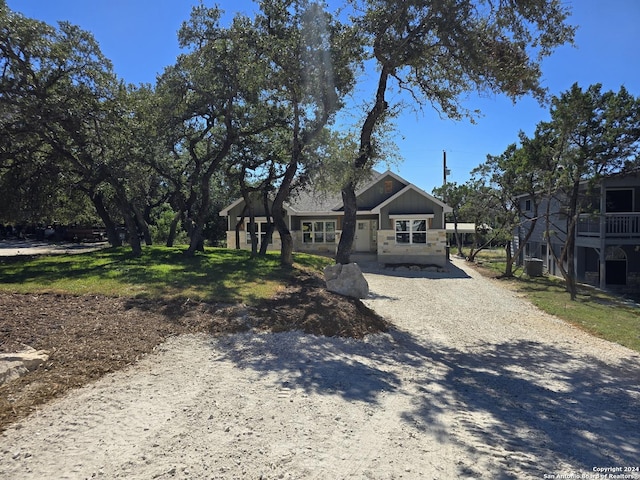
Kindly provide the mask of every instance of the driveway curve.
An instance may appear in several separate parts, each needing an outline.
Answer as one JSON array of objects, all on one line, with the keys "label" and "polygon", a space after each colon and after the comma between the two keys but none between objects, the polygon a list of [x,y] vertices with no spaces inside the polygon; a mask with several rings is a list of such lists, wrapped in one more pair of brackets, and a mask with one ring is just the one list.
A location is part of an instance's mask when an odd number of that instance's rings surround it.
[{"label": "driveway curve", "polygon": [[74,478],[220,478],[416,479],[421,478],[611,478],[608,474],[640,479],[640,355],[618,345],[595,338],[541,312],[515,294],[456,260],[447,273],[366,271],[372,293],[365,303],[393,322],[394,328],[387,334],[368,336],[364,341],[316,337],[294,332],[275,334],[244,333],[220,338],[192,335],[174,337],[132,368],[106,377],[42,408],[0,436],[0,478],[25,479]]}]

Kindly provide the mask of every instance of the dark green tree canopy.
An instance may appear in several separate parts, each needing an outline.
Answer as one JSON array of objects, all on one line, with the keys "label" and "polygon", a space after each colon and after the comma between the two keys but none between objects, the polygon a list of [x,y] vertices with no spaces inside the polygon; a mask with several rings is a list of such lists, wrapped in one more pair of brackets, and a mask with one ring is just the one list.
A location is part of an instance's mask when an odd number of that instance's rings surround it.
[{"label": "dark green tree canopy", "polygon": [[[371,138],[390,110],[385,94],[394,80],[400,90],[407,91],[417,106],[430,105],[447,117],[455,119],[474,116],[480,112],[470,112],[463,104],[464,94],[470,92],[504,94],[514,100],[528,94],[542,100],[546,92],[540,83],[542,59],[560,45],[573,42],[574,28],[566,24],[569,11],[559,0],[411,0],[400,2],[389,0],[351,0],[354,24],[360,28],[368,51],[379,72],[375,95],[361,128],[359,153],[353,160],[354,171],[370,168],[375,149]],[[353,182],[348,182],[341,191],[346,208],[337,259],[338,263],[348,263],[355,233],[356,202]]]},{"label": "dark green tree canopy", "polygon": [[461,102],[461,95],[470,91],[486,91],[506,95],[513,99],[529,94],[543,99],[545,92],[540,83],[540,61],[558,46],[573,40],[574,28],[565,24],[570,11],[557,0],[490,1],[486,0],[445,0],[436,2],[421,0],[397,2],[390,0],[351,0],[357,10],[364,13],[353,20],[365,33],[371,54],[381,68],[397,81],[400,88],[409,90],[418,101],[430,103],[448,117],[457,118],[468,113]]}]

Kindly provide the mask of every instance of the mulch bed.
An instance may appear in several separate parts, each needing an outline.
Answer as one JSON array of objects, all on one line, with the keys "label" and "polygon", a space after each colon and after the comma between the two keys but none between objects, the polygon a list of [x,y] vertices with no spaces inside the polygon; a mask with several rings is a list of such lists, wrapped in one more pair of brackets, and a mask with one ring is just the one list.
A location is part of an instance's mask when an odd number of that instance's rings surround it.
[{"label": "mulch bed", "polygon": [[306,274],[272,299],[250,308],[242,305],[212,304],[183,300],[170,302],[98,296],[78,296],[55,294],[20,294],[0,293],[0,353],[18,352],[27,346],[49,352],[49,360],[35,370],[0,387],[0,432],[15,421],[28,415],[46,402],[109,373],[133,364],[170,336],[202,332],[218,335],[255,329],[274,332],[300,330],[310,334],[360,338],[366,334],[387,331],[387,323],[360,302],[326,291],[322,280],[318,275]]}]

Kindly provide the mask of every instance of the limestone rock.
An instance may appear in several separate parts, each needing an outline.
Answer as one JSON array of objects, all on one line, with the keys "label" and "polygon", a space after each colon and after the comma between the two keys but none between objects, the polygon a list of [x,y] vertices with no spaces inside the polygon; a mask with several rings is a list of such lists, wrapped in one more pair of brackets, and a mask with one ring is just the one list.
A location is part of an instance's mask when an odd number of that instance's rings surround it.
[{"label": "limestone rock", "polygon": [[38,351],[29,347],[21,352],[13,353],[6,353],[0,354],[0,385],[15,379],[25,374],[29,371],[33,370],[49,359],[48,352],[42,350]]},{"label": "limestone rock", "polygon": [[359,266],[355,263],[345,264],[346,265],[338,264],[328,266],[324,269],[324,273],[327,289],[332,292],[340,294],[345,296],[362,299],[367,297],[369,293],[369,286]]}]

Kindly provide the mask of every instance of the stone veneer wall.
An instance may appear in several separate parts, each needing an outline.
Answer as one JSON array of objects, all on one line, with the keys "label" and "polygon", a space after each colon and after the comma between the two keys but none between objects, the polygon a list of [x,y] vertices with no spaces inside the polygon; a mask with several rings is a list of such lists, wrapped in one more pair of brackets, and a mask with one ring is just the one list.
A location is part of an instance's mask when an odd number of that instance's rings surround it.
[{"label": "stone veneer wall", "polygon": [[427,230],[427,244],[396,244],[394,230],[378,230],[378,259],[379,263],[396,264],[412,263],[422,265],[437,265],[443,267],[447,265],[446,248],[446,230]]},{"label": "stone veneer wall", "polygon": [[340,241],[340,232],[336,232],[335,243],[303,243],[302,238],[303,232],[299,230],[291,231],[293,239],[294,247],[294,251],[299,252],[319,254],[323,255],[330,254],[332,255],[336,253],[339,241]]},{"label": "stone veneer wall", "polygon": [[[269,245],[268,250],[281,250],[281,243],[279,234],[276,232],[274,232],[272,238],[272,243]],[[226,231],[227,243],[227,248],[234,249],[236,248],[235,231]],[[244,230],[240,232],[240,249],[251,250],[251,245],[247,241],[247,236]],[[257,248],[260,248],[259,244]],[[295,246],[295,239],[294,244]]]},{"label": "stone veneer wall", "polygon": [[[388,264],[402,264],[435,265],[442,267],[447,266],[446,247],[446,230],[427,230],[427,244],[417,244],[409,245],[395,243],[395,230],[379,230],[377,234],[378,246],[378,262]],[[339,232],[337,232],[335,244],[302,244],[302,231],[291,231],[294,242],[294,251],[325,254],[335,254],[339,240]],[[279,234],[274,231],[273,238],[273,243],[269,246],[269,250],[280,250],[281,246]],[[227,231],[227,248],[235,248],[235,231]],[[244,231],[240,234],[240,249],[251,249],[246,240],[246,235]]]},{"label": "stone veneer wall", "polygon": [[[295,252],[315,253],[326,254],[328,253],[333,254],[336,252],[339,240],[340,239],[339,232],[336,233],[336,239],[335,243],[327,244],[306,244],[302,242],[302,231],[291,231]],[[268,250],[275,250],[280,251],[281,247],[280,237],[278,232],[273,232],[272,242],[269,246]],[[227,231],[227,248],[235,248],[235,231]],[[251,246],[247,241],[245,230],[240,233],[240,248],[250,250]]]}]

